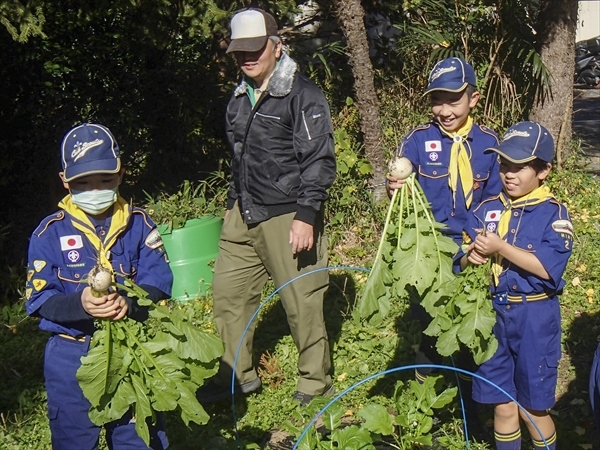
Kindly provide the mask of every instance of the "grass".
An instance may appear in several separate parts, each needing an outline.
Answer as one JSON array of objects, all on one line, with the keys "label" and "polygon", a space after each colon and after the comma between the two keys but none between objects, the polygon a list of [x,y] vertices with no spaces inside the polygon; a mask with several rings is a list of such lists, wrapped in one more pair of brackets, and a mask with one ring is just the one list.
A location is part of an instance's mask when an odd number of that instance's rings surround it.
[{"label": "grass", "polygon": [[[567,286],[561,300],[563,319],[563,357],[559,369],[558,401],[552,411],[558,430],[560,448],[579,449],[600,448],[600,439],[594,427],[588,399],[587,385],[592,358],[600,337],[599,291],[600,266],[600,220],[598,195],[600,183],[584,171],[577,161],[571,161],[562,173],[554,173],[549,182],[556,197],[568,204],[576,230],[573,255],[565,274]],[[235,399],[235,428],[231,405],[226,403],[205,406],[211,418],[208,425],[185,427],[175,413],[167,415],[167,428],[172,450],[237,449],[236,426],[244,449],[263,448],[271,441],[270,448],[291,448],[287,430],[300,429],[309,421],[318,406],[302,410],[290,399],[295,389],[297,352],[290,336],[283,309],[275,296],[260,313],[256,333],[255,349],[256,361],[264,387],[261,394]],[[418,330],[408,316],[407,305],[397,304],[388,318],[376,326],[362,322],[353,313],[357,294],[367,277],[363,272],[348,269],[333,271],[325,304],[326,318],[335,371],[337,393],[372,375],[387,369],[414,363],[414,347],[419,339]],[[46,335],[38,330],[36,321],[25,318],[21,300],[3,308],[0,326],[0,450],[32,449],[43,450],[50,449],[50,437],[45,411],[45,395],[41,368]],[[362,267],[370,265],[377,241],[376,225],[382,216],[376,210],[369,218],[356,214],[356,223],[345,223],[342,230],[330,230],[338,237],[332,242],[331,263]],[[356,421],[361,408],[371,402],[393,409],[399,401],[393,399],[397,381],[408,382],[413,374],[405,371],[374,379],[356,388],[340,399],[342,407],[341,423],[347,427]],[[465,449],[458,402],[456,398],[436,415],[442,422],[433,428],[434,448]],[[173,307],[191,308],[200,326],[211,327],[212,313],[211,298],[205,298]],[[443,387],[455,385],[454,376],[448,372],[441,381]],[[470,448],[477,450],[492,448],[486,444],[474,443]],[[484,408],[481,413],[484,420],[491,419],[491,410]],[[265,296],[272,292],[273,286],[267,286]]]}]

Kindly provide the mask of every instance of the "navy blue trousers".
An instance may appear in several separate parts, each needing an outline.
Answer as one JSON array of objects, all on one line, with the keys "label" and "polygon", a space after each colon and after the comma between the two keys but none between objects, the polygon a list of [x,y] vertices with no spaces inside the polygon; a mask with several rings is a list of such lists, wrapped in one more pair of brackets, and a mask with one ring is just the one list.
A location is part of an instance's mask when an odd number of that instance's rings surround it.
[{"label": "navy blue trousers", "polygon": [[[46,346],[44,364],[44,371],[48,402],[48,415],[52,437],[52,450],[97,450],[101,428],[91,422],[88,415],[90,404],[83,394],[76,378],[76,373],[81,364],[80,358],[88,353],[89,345],[89,340],[82,342],[67,339],[54,334],[49,340]],[[168,443],[162,422],[150,427],[151,441],[149,448],[135,432],[135,424],[132,420],[131,414],[127,413],[123,418],[105,425],[107,444],[111,450],[162,450],[167,448]]]}]

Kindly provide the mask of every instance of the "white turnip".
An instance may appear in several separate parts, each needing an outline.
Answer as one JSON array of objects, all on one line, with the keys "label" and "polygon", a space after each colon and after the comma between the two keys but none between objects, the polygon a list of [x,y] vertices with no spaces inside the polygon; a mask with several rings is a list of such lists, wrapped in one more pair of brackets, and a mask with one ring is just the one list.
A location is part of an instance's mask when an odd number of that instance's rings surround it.
[{"label": "white turnip", "polygon": [[108,294],[108,290],[112,283],[112,271],[109,269],[98,263],[90,271],[88,275],[88,283],[91,289],[93,295],[98,298]]},{"label": "white turnip", "polygon": [[411,162],[408,158],[404,157],[394,157],[390,162],[388,166],[389,174],[394,178],[399,180],[403,180],[407,178],[413,171],[413,167]]}]

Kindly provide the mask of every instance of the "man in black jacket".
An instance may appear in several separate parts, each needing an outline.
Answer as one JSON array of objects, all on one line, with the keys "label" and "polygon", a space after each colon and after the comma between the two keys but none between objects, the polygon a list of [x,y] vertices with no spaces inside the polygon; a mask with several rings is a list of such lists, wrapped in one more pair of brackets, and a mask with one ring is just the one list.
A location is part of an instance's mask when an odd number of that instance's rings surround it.
[{"label": "man in black jacket", "polygon": [[[226,347],[216,385],[211,387],[212,394],[227,393],[234,364],[239,391],[245,394],[257,391],[261,385],[252,361],[252,346],[255,322],[244,331],[260,303],[262,289],[270,276],[278,288],[304,274],[327,266],[328,243],[323,224],[323,206],[335,177],[334,142],[329,107],[321,90],[309,79],[297,71],[297,64],[283,51],[274,17],[260,9],[249,9],[234,15],[231,24],[231,42],[226,52],[233,54],[244,75],[229,103],[226,116],[227,136],[233,153],[227,211],[220,239],[220,252],[216,262],[213,282],[215,322]],[[286,285],[279,293],[299,356],[298,366],[299,378],[294,399],[305,405],[316,395],[329,395],[333,393],[329,347],[323,315],[323,298],[328,286],[328,274],[325,269],[307,275]]]}]

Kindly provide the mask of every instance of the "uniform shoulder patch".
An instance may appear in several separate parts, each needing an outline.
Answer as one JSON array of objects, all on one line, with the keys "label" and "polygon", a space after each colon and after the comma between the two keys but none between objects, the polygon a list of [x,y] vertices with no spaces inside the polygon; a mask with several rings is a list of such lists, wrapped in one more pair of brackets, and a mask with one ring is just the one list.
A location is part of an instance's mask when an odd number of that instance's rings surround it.
[{"label": "uniform shoulder patch", "polygon": [[146,238],[145,243],[146,246],[154,250],[160,248],[164,246],[161,235],[157,228],[155,228],[150,232]]},{"label": "uniform shoulder patch", "polygon": [[573,237],[574,233],[573,225],[572,224],[569,220],[564,219],[560,219],[558,220],[557,220],[552,223],[552,227],[555,232]]}]

